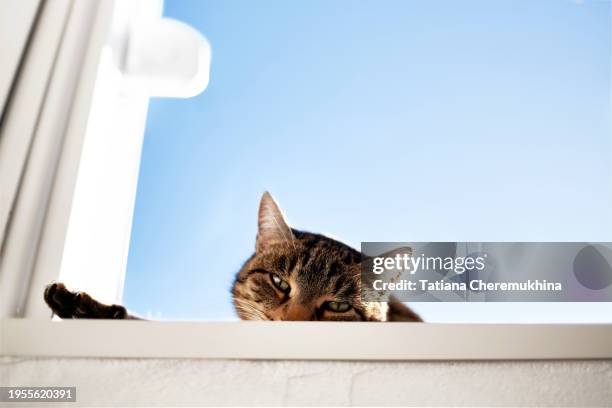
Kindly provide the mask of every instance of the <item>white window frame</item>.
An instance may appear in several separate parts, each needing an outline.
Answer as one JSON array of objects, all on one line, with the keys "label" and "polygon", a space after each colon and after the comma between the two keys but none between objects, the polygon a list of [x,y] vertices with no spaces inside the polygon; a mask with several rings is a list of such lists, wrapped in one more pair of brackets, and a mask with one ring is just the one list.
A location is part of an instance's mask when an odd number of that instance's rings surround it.
[{"label": "white window frame", "polygon": [[[197,95],[207,86],[210,61],[210,49],[207,42],[197,31],[183,23],[162,17],[162,0],[109,1],[47,0],[42,3],[29,41],[24,43],[24,30],[19,24],[3,38],[10,40],[12,35],[20,39],[24,62],[18,73],[0,71],[3,82],[14,89],[8,103],[2,105],[6,120],[0,130],[0,242],[2,254],[0,258],[0,317],[44,317],[50,314],[40,295],[47,282],[60,279],[77,289],[87,291],[105,302],[120,302],[122,294],[148,102],[151,96],[186,97]],[[34,8],[31,0],[21,5],[25,15],[31,15]],[[16,55],[11,66],[16,67],[19,62]]]},{"label": "white window frame", "polygon": [[[24,175],[15,180],[10,172],[0,172],[0,181],[11,178],[16,189],[11,191],[10,229],[3,239],[4,257],[1,263],[0,313],[0,355],[21,356],[229,358],[262,359],[408,360],[612,359],[612,324],[475,324],[381,323],[269,322],[158,322],[94,320],[50,321],[50,313],[42,300],[42,287],[59,276],[71,232],[70,220],[76,205],[87,206],[87,200],[79,202],[79,178],[88,154],[86,136],[102,50],[108,39],[113,10],[113,1],[46,0],[47,12],[61,19],[42,18],[58,36],[33,46],[57,51],[48,86],[44,92],[27,65],[15,92],[9,113],[12,121],[5,124],[4,134],[14,135],[25,127],[29,137],[37,136],[29,152],[12,159],[16,169],[26,160],[28,165]],[[143,128],[136,125],[134,139],[122,144],[119,138],[113,148],[123,149],[116,165],[132,171],[126,179],[120,180],[121,172],[104,172],[107,182],[120,184],[122,205],[112,215],[122,231],[112,252],[118,258],[117,267],[106,276],[98,272],[96,287],[86,289],[104,300],[110,300],[96,292],[102,282],[110,283],[110,297],[120,298],[132,213]],[[35,127],[33,117],[16,115],[33,99],[42,105]],[[51,67],[54,55],[29,48],[33,59]],[[51,139],[59,134],[67,141],[59,150],[40,143]],[[9,138],[23,154],[27,149],[18,137]],[[9,157],[12,152],[6,144],[0,147],[0,157]],[[140,106],[146,112],[147,98],[141,100]],[[56,169],[49,178],[49,167]],[[15,194],[20,198],[12,203]]]},{"label": "white window frame", "polygon": [[566,325],[562,324],[445,324],[423,323],[244,322],[181,322],[90,320],[46,321],[31,319],[6,319],[0,323],[0,354],[15,356],[74,357],[187,358],[325,360],[533,360],[612,359],[612,326],[605,324]]},{"label": "white window frame", "polygon": [[62,0],[49,0],[44,2],[28,46],[8,105],[3,109],[5,114],[0,137],[0,184],[2,188],[2,256],[0,260],[0,317],[25,316],[27,302],[37,281],[57,272],[65,235],[65,227],[70,210],[71,201],[99,54],[109,22],[111,3]]}]

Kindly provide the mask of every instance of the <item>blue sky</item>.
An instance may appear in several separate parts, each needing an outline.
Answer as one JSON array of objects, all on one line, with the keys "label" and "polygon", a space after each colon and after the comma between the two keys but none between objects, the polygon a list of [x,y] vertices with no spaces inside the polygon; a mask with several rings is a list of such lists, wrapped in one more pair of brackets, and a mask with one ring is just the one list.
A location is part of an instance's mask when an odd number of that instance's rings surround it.
[{"label": "blue sky", "polygon": [[[167,318],[234,319],[229,293],[233,276],[254,249],[257,205],[262,192],[269,189],[295,228],[327,233],[356,247],[363,241],[612,241],[612,150],[610,134],[610,3],[606,1],[323,1],[166,0],[164,14],[194,26],[210,40],[213,55],[210,85],[204,93],[192,99],[152,99],[147,123],[131,241],[124,298],[128,307],[142,314]],[[453,305],[428,306],[433,319],[446,314]],[[482,309],[462,309],[462,313],[484,313]],[[543,315],[557,313],[545,305]],[[484,305],[491,311],[504,306]]]}]

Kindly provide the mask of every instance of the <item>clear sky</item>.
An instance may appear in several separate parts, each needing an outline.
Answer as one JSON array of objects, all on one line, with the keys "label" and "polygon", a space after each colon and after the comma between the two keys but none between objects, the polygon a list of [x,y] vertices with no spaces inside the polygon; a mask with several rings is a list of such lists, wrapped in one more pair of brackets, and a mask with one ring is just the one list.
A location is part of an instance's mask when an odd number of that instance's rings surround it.
[{"label": "clear sky", "polygon": [[[609,1],[386,1],[310,0],[306,1],[166,0],[164,14],[198,28],[211,42],[213,59],[209,89],[193,99],[154,99],[151,103],[144,144],[124,296],[127,306],[141,314],[165,318],[235,319],[229,293],[233,276],[254,249],[258,200],[265,189],[272,193],[294,227],[329,234],[358,248],[362,241],[612,241],[612,161],[610,104],[611,14]],[[421,309],[425,317],[444,319],[456,305],[428,305]],[[485,313],[480,305],[462,305],[461,313]],[[543,305],[543,316],[557,314],[553,305]],[[488,313],[504,306],[486,304]]]}]

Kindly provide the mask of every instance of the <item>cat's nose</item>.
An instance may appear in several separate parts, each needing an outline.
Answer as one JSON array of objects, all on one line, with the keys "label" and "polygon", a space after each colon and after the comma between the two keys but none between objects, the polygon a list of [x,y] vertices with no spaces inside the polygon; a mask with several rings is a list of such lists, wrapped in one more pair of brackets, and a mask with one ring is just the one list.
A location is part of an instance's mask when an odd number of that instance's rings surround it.
[{"label": "cat's nose", "polygon": [[313,314],[311,310],[299,304],[291,304],[287,309],[284,314],[281,318],[281,320],[288,321],[308,321],[313,320]]}]

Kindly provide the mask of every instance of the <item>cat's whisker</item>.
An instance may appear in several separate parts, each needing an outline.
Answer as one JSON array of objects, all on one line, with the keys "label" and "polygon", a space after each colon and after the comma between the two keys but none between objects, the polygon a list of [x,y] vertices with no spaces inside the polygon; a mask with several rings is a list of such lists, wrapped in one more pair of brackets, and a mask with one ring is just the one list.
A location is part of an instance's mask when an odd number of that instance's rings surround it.
[{"label": "cat's whisker", "polygon": [[253,304],[242,299],[235,299],[236,305],[236,309],[244,313],[244,316],[247,317],[247,320],[269,320],[263,311],[256,308]]}]

